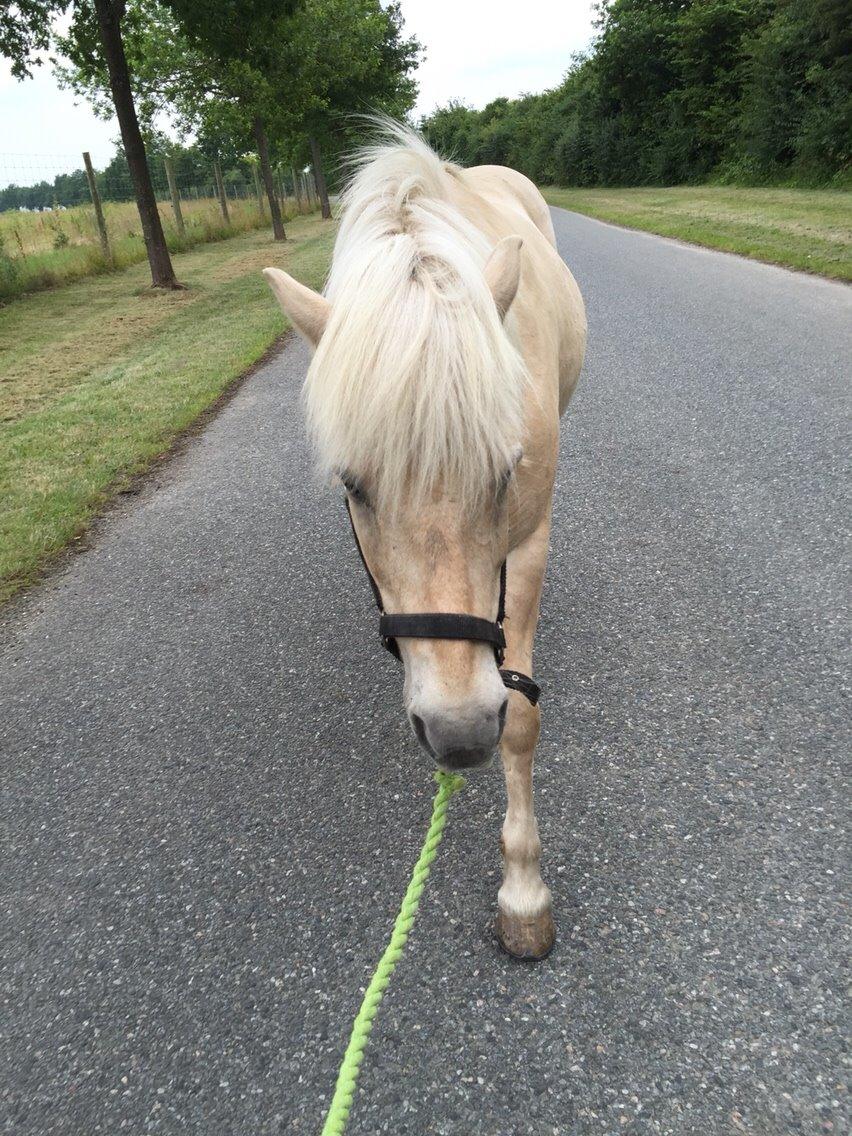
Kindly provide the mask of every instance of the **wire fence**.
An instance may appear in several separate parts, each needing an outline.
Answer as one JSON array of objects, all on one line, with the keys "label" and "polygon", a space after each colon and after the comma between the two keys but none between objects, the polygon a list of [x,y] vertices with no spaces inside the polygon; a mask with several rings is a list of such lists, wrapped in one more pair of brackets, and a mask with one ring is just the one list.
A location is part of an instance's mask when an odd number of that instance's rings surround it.
[{"label": "wire fence", "polygon": [[[0,254],[5,260],[30,258],[82,245],[98,246],[106,258],[120,258],[120,242],[141,236],[133,184],[124,158],[113,159],[103,170],[87,168],[88,155],[75,156],[0,153]],[[269,206],[258,163],[247,159],[227,165],[182,152],[173,158],[162,156],[149,158],[149,170],[166,235],[175,247],[269,224]],[[274,191],[284,213],[308,212],[317,206],[311,170],[277,167],[273,172]]]},{"label": "wire fence", "polygon": [[[146,251],[132,183],[123,155],[113,159],[107,167],[96,172],[85,153],[76,163],[66,155],[0,155],[0,305],[32,292],[122,268],[146,259]],[[172,252],[185,251],[201,244],[272,226],[269,203],[257,161],[243,159],[227,164],[206,160],[185,150],[173,156],[149,154],[149,168],[167,243]],[[299,214],[312,212],[318,207],[311,169],[276,168],[273,172],[274,191],[285,222]]]}]

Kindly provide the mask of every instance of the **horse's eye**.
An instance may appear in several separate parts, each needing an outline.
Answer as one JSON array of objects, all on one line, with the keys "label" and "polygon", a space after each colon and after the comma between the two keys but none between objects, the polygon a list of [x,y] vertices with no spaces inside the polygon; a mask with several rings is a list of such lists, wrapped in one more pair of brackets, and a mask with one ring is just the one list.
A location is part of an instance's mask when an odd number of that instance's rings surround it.
[{"label": "horse's eye", "polygon": [[350,498],[357,503],[365,506],[369,505],[369,500],[364,490],[355,478],[347,474],[342,474],[341,479]]},{"label": "horse's eye", "polygon": [[514,467],[505,471],[498,484],[496,497],[498,503],[501,503],[503,500],[514,473]]}]

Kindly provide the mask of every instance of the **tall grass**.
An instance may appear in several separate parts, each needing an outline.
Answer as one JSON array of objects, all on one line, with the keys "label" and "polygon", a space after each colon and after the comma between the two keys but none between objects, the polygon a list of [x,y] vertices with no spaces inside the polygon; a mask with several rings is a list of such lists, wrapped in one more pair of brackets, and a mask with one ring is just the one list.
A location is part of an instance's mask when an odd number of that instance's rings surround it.
[{"label": "tall grass", "polygon": [[[104,212],[110,242],[111,258],[105,258],[101,249],[92,206],[85,206],[35,213],[6,211],[0,214],[0,304],[28,293],[63,285],[82,278],[122,269],[145,259],[146,255],[138,212],[134,203],[104,203]],[[207,242],[221,240],[270,225],[267,208],[262,215],[255,200],[229,200],[230,223],[225,223],[216,198],[182,201],[185,236],[179,235],[170,205],[161,204],[160,213],[169,249],[173,252],[181,252]],[[299,207],[291,197],[282,203],[283,215],[288,222],[299,213],[310,211],[307,206]]]}]

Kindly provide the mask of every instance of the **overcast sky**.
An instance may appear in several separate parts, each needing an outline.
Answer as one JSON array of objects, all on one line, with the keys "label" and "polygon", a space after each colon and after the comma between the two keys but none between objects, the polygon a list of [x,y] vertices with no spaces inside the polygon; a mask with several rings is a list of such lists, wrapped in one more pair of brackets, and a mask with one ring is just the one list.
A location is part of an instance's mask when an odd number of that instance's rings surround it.
[{"label": "overcast sky", "polygon": [[[521,4],[500,0],[401,0],[407,33],[416,35],[426,49],[426,59],[418,73],[420,95],[415,113],[419,117],[455,97],[479,108],[496,97],[541,90],[558,84],[568,66],[573,52],[586,48],[592,36],[592,0],[525,0]],[[12,78],[8,66],[0,62],[0,185],[13,181],[23,185],[79,166],[81,151],[90,150],[96,167],[106,164],[112,154],[118,124],[97,120],[85,103],[76,105],[72,93],[58,89],[48,65],[36,70],[34,79],[19,83]]]}]

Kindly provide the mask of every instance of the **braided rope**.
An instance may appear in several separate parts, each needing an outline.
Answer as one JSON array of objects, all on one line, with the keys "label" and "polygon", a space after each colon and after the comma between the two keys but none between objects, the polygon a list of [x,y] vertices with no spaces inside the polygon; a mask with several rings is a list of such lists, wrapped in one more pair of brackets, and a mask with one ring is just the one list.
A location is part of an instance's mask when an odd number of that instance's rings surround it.
[{"label": "braided rope", "polygon": [[450,798],[465,784],[462,777],[437,771],[434,775],[439,787],[435,797],[428,833],[397,916],[389,942],[375,969],[352,1027],[349,1041],[339,1071],[335,1089],[322,1131],[322,1136],[342,1136],[352,1105],[356,1084],[365,1049],[380,1002],[403,951],[414,921],[422,893],[443,834]]}]

